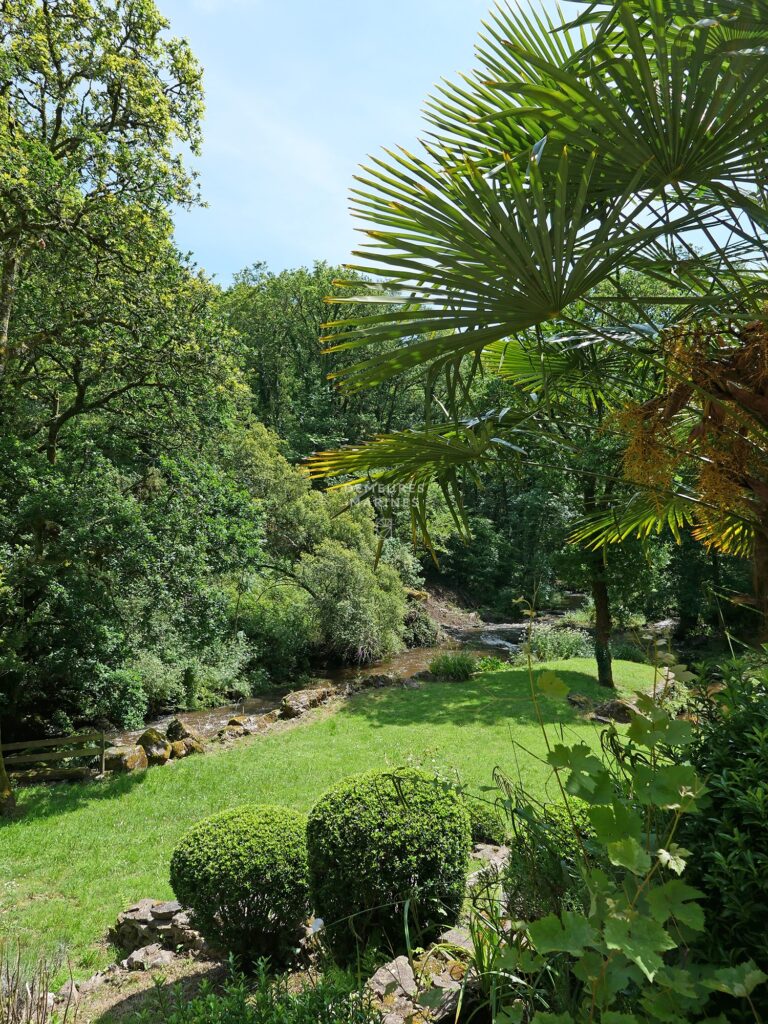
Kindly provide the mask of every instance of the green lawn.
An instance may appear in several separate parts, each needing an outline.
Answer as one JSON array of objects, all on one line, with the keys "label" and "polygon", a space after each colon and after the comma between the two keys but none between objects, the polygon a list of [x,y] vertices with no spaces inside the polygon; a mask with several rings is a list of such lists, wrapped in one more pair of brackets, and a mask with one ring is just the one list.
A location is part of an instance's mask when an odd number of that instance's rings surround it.
[{"label": "green lawn", "polygon": [[[474,787],[490,784],[492,771],[498,764],[539,796],[557,797],[548,768],[540,761],[545,745],[535,718],[526,669],[515,669],[478,676],[466,683],[429,683],[419,690],[388,689],[356,695],[332,714],[325,713],[288,731],[246,741],[231,749],[99,783],[68,784],[22,791],[23,817],[0,826],[0,938],[20,939],[31,954],[66,950],[78,975],[112,959],[102,939],[119,911],[141,897],[169,898],[168,865],[173,846],[186,828],[203,816],[247,802],[283,803],[307,810],[319,794],[341,777],[375,767],[403,765],[409,759],[456,769],[464,781]],[[584,739],[597,744],[597,728],[579,719],[569,704],[541,700],[544,718],[569,741]],[[595,698],[605,694],[595,683],[594,663],[584,659],[551,664],[574,690]],[[618,687],[624,692],[651,688],[653,668],[618,661],[615,665]]]}]

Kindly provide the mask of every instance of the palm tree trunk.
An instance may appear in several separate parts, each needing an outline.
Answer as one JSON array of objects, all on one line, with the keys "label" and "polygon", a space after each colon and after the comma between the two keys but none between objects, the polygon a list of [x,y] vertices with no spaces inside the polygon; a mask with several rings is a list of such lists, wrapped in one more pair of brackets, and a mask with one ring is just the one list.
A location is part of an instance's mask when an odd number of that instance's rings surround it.
[{"label": "palm tree trunk", "polygon": [[612,671],[612,657],[610,644],[612,629],[609,594],[601,558],[599,552],[592,566],[591,590],[595,609],[595,650],[599,685],[614,689],[614,683]]},{"label": "palm tree trunk", "polygon": [[[1,748],[0,750],[0,817],[8,816],[15,810],[16,803],[10,780],[6,770]],[[0,733],[0,748],[2,741],[2,737]]]},{"label": "palm tree trunk", "polygon": [[755,529],[752,562],[754,599],[759,618],[757,629],[757,640],[761,643],[768,641],[768,533],[760,529]]}]

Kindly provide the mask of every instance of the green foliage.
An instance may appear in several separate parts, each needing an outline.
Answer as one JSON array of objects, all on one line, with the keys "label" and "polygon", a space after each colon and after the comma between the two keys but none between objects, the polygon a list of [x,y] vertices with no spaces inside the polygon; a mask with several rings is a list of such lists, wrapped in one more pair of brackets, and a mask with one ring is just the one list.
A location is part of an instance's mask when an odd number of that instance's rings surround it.
[{"label": "green foliage", "polygon": [[440,654],[432,659],[429,665],[429,671],[436,679],[451,681],[465,681],[470,679],[477,670],[475,657],[469,653],[459,652]]},{"label": "green foliage", "polygon": [[509,668],[510,662],[493,655],[485,655],[476,659],[475,665],[476,671],[484,673],[491,672],[503,671]]},{"label": "green foliage", "polygon": [[611,651],[614,659],[633,662],[640,664],[646,664],[652,661],[652,652],[644,650],[641,645],[630,640],[620,639],[612,639],[611,644]]},{"label": "green foliage", "polygon": [[594,832],[587,813],[587,807],[572,800],[567,810],[562,804],[526,805],[521,801],[511,814],[507,828],[512,834],[510,858],[504,873],[505,890],[508,894],[510,910],[516,918],[531,920],[568,909],[583,909],[586,891],[580,872],[580,865],[585,849],[594,854]]},{"label": "green foliage", "polygon": [[266,955],[277,961],[285,958],[296,946],[302,925],[309,914],[307,852],[304,816],[288,808],[265,806],[247,806],[219,814],[198,823],[180,841],[171,857],[170,878],[175,895],[183,905],[191,908],[196,926],[209,939],[248,963]]},{"label": "green foliage", "polygon": [[256,264],[236,275],[234,284],[222,296],[222,310],[241,339],[245,369],[251,389],[252,409],[257,418],[286,439],[288,453],[294,458],[331,445],[349,442],[377,431],[405,425],[416,411],[420,400],[418,390],[408,386],[406,381],[397,382],[392,388],[370,391],[351,400],[343,397],[327,376],[354,359],[345,353],[324,355],[318,339],[329,316],[326,298],[339,292],[334,281],[351,276],[349,269],[316,262],[312,268],[299,268],[274,274],[263,264]]},{"label": "green foliage", "polygon": [[455,920],[463,900],[471,838],[468,813],[448,782],[444,784],[427,773],[408,768],[390,772],[372,772],[341,782],[320,799],[310,813],[307,832],[312,892],[316,913],[324,919],[327,938],[338,955],[345,956],[371,943],[403,950],[410,941],[421,945]]},{"label": "green foliage", "polygon": [[[483,965],[490,963],[500,979],[498,987],[489,986],[492,1013],[514,1020],[561,1021],[568,1024],[665,1022],[677,1024],[704,1019],[723,995],[748,1002],[768,978],[751,959],[723,967],[697,952],[696,943],[706,927],[700,889],[688,883],[687,861],[696,856],[676,841],[682,824],[706,808],[706,790],[686,756],[693,738],[692,724],[672,717],[649,696],[638,697],[640,710],[624,735],[611,726],[602,737],[613,758],[601,759],[585,743],[568,746],[552,739],[547,757],[568,805],[553,819],[526,809],[522,814],[526,829],[534,831],[528,854],[547,844],[583,883],[582,899],[559,906],[504,935],[489,921],[477,920],[473,925],[495,952],[483,955]],[[567,839],[571,816],[575,822]],[[576,818],[574,800],[581,809]],[[729,999],[729,1020],[734,1006]]]},{"label": "green foliage", "polygon": [[159,987],[155,994],[156,1010],[152,1015],[142,1013],[132,1018],[137,1024],[156,1019],[168,1024],[378,1024],[379,1016],[364,994],[351,990],[351,986],[332,973],[295,990],[286,976],[271,976],[267,961],[260,961],[257,965],[255,982],[234,971],[218,992],[208,981],[203,982],[198,993],[191,999],[186,999],[181,985],[170,992]]},{"label": "green foliage", "polygon": [[135,669],[116,669],[109,674],[107,685],[108,700],[104,707],[104,714],[109,721],[130,729],[139,729],[145,721],[149,704],[147,688],[140,672]]},{"label": "green foliage", "polygon": [[430,647],[436,645],[440,638],[441,633],[440,628],[430,616],[419,600],[411,600],[408,605],[404,620],[404,641],[407,648]]},{"label": "green foliage", "polygon": [[594,656],[594,645],[589,635],[584,631],[568,627],[534,623],[525,646],[529,649],[533,658],[540,661],[561,660]]},{"label": "green foliage", "polygon": [[470,818],[471,837],[473,843],[479,843],[501,845],[506,841],[508,833],[508,826],[505,816],[495,802],[470,794],[463,794],[463,801]]},{"label": "green foliage", "polygon": [[[690,867],[691,880],[704,892],[703,904],[708,924],[700,939],[711,959],[734,963],[746,957],[754,958],[762,969],[768,971],[768,938],[765,925],[768,912],[768,800],[765,793],[768,774],[768,671],[762,657],[705,666],[698,683],[701,695],[695,703],[697,727],[689,756],[706,781],[709,796],[701,814],[686,821],[679,842],[695,851]],[[758,1002],[762,1016],[768,1011],[768,993],[760,991]],[[706,690],[716,685],[722,688],[708,696]]]},{"label": "green foliage", "polygon": [[402,646],[403,624],[405,613],[405,596],[397,573],[390,566],[381,564],[376,568],[337,540],[328,539],[319,544],[315,551],[302,557],[298,570],[299,578],[313,598],[313,614],[320,652],[327,658],[345,662],[369,663],[397,650]]}]

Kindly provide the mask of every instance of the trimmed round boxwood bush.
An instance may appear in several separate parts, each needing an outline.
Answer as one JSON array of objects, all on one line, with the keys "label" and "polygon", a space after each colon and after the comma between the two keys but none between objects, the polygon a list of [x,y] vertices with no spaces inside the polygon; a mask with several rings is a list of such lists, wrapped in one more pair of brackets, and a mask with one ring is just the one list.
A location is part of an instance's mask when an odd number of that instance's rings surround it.
[{"label": "trimmed round boxwood bush", "polygon": [[456,919],[464,897],[471,841],[469,816],[461,799],[432,775],[413,769],[403,769],[393,772],[377,771],[344,780],[321,798],[310,813],[307,832],[312,896],[316,913],[325,923],[325,934],[334,953],[343,958],[370,944],[399,951],[406,947],[405,906],[408,901],[408,925],[411,943],[423,945]]},{"label": "trimmed round boxwood bush", "polygon": [[207,939],[249,964],[264,955],[276,960],[283,959],[295,945],[302,925],[310,913],[305,816],[288,808],[273,806],[244,806],[199,821],[182,839],[172,855],[170,873],[171,886],[178,900],[192,911],[193,923]]}]

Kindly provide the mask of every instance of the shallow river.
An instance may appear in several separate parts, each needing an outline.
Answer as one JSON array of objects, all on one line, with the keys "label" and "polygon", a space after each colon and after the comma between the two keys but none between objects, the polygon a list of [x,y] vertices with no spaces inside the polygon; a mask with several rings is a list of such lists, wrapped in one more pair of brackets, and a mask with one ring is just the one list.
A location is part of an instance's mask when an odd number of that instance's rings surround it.
[{"label": "shallow river", "polygon": [[[447,639],[436,647],[409,649],[371,665],[337,667],[331,668],[308,679],[305,685],[308,689],[326,680],[338,683],[373,674],[388,674],[406,678],[427,669],[434,656],[452,650],[465,649],[479,656],[493,654],[505,658],[517,651],[527,627],[524,623],[491,624],[479,622],[475,625],[443,626]],[[238,703],[180,713],[188,725],[205,736],[213,735],[235,715],[256,715],[266,713],[278,707],[282,696],[292,687],[286,687],[262,696],[250,698]],[[114,733],[110,738],[113,743],[132,743],[144,729]],[[153,727],[163,732],[176,713],[171,713],[148,722],[144,728]]]}]

